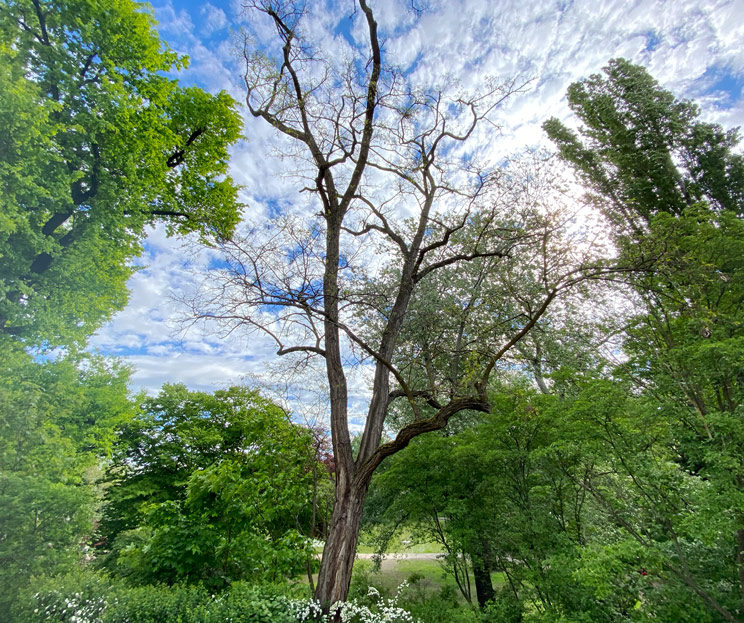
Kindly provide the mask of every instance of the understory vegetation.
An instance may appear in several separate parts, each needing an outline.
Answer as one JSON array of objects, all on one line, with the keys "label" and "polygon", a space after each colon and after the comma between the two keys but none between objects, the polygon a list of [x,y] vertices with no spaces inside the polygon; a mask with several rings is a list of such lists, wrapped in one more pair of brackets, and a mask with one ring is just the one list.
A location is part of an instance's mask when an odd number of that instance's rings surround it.
[{"label": "understory vegetation", "polygon": [[[10,623],[287,623],[299,621],[369,623],[719,623],[744,621],[744,164],[737,132],[701,120],[697,106],[663,89],[645,69],[620,58],[568,89],[576,130],[553,118],[543,125],[557,152],[522,154],[491,175],[437,159],[440,143],[457,150],[497,103],[519,90],[514,84],[445,105],[430,92],[407,91],[381,60],[374,12],[361,0],[359,19],[369,33],[369,64],[346,68],[355,78],[300,88],[308,48],[299,45],[301,13],[278,3],[256,3],[283,41],[278,73],[267,57],[246,52],[249,110],[309,150],[321,211],[309,227],[276,218],[269,239],[240,239],[238,189],[227,174],[228,153],[243,123],[232,97],[180,86],[166,74],[187,62],[162,44],[150,17],[134,2],[4,0],[0,23],[0,120],[13,132],[0,132],[0,620]],[[198,320],[232,322],[271,332],[281,354],[323,360],[330,425],[310,428],[256,388],[236,386],[207,393],[168,383],[155,395],[131,394],[129,367],[86,349],[88,337],[126,303],[126,282],[149,225],[159,222],[225,253],[227,266],[214,276],[222,310],[192,301]],[[350,361],[371,371],[370,411],[363,433],[349,433],[346,367]],[[395,195],[382,201],[362,182],[365,174],[397,176]],[[330,116],[321,97],[345,84],[350,90]],[[417,218],[402,219],[389,205],[419,206]],[[375,247],[374,268],[351,266]],[[558,187],[558,177],[581,187],[580,193]],[[454,131],[447,115],[468,120]]]}]

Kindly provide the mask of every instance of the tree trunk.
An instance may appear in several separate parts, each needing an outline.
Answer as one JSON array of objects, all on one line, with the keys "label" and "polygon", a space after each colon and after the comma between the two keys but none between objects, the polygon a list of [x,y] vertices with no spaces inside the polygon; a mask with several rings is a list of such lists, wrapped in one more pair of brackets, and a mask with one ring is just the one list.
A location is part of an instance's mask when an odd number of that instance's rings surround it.
[{"label": "tree trunk", "polygon": [[478,603],[481,608],[494,599],[495,595],[492,583],[489,569],[483,558],[479,555],[471,555],[475,585]]},{"label": "tree trunk", "polygon": [[[741,609],[744,609],[744,528],[739,528],[736,533],[736,545],[737,549],[736,554],[736,560],[737,572],[739,583]],[[744,523],[744,518],[739,518],[740,523]]]},{"label": "tree trunk", "polygon": [[[360,482],[339,476],[336,487],[335,500],[330,529],[323,552],[318,579],[315,591],[315,597],[321,604],[324,609],[328,609],[334,603],[345,600],[348,595],[363,509],[369,482]],[[344,482],[349,483],[345,487]]]}]

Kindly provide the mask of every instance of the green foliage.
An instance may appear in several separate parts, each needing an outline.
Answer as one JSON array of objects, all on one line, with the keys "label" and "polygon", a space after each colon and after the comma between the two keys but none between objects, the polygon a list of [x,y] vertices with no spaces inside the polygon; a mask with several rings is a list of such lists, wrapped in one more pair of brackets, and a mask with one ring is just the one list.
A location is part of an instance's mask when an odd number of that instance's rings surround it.
[{"label": "green foliage", "polygon": [[497,594],[494,600],[487,605],[483,610],[481,614],[481,619],[482,623],[521,623],[523,616],[523,605],[515,596],[513,592],[507,587],[503,587]]},{"label": "green foliage", "polygon": [[562,468],[547,451],[559,432],[555,422],[561,409],[559,397],[541,395],[521,383],[494,388],[491,399],[494,410],[466,429],[455,434],[418,440],[396,456],[373,483],[370,506],[377,505],[377,513],[368,513],[368,522],[413,521],[426,538],[436,538],[446,550],[445,566],[455,578],[464,597],[473,601],[473,589],[467,575],[480,569],[504,571],[508,592],[489,590],[490,576],[481,575],[485,587],[477,586],[479,602],[496,598],[489,611],[491,617],[517,617],[523,603],[531,603],[536,613],[576,608],[593,600],[591,594],[575,582],[569,573],[588,534],[585,514],[586,494],[572,478],[575,460],[569,460]]},{"label": "green foliage", "polygon": [[[736,574],[731,550],[736,529],[735,509],[738,501],[717,494],[717,478],[701,477],[680,468],[680,424],[676,410],[650,396],[630,397],[627,385],[602,381],[585,386],[584,391],[564,407],[564,422],[573,424],[566,428],[564,440],[557,440],[550,449],[561,462],[570,451],[581,457],[582,485],[590,495],[598,517],[605,517],[606,525],[598,524],[591,540],[581,551],[581,557],[574,565],[573,578],[616,612],[632,612],[634,619],[661,618],[689,603],[688,612],[707,612],[714,602],[722,608],[735,608],[736,589],[729,579]],[[715,614],[711,620],[722,620]]]},{"label": "green foliage", "polygon": [[283,411],[251,390],[237,387],[212,393],[190,392],[181,385],[166,385],[156,398],[144,398],[140,414],[122,429],[109,475],[112,480],[101,528],[113,549],[106,566],[139,582],[202,582],[219,589],[238,579],[275,580],[298,573],[311,554],[311,545],[298,529],[310,505],[312,470],[311,436],[309,432],[291,424]]},{"label": "green foliage", "polygon": [[99,358],[72,354],[58,360],[39,363],[16,345],[0,343],[0,402],[2,409],[0,416],[0,581],[4,588],[0,597],[0,619],[4,619],[18,588],[24,585],[32,574],[64,571],[83,557],[83,544],[91,539],[98,496],[95,484],[101,458],[110,452],[115,427],[130,417],[131,409],[127,394],[128,370]]},{"label": "green foliage", "polygon": [[[572,621],[721,620],[691,588],[688,581],[718,603],[731,607],[734,586],[725,579],[733,576],[730,535],[736,530],[730,510],[733,500],[716,494],[714,483],[682,472],[669,448],[674,439],[674,418],[657,410],[656,404],[641,396],[633,396],[627,384],[607,379],[576,379],[573,395],[543,396],[521,385],[501,386],[491,400],[495,410],[468,429],[452,435],[419,439],[391,460],[373,483],[367,522],[415,522],[423,534],[436,536],[447,548],[449,573],[459,573],[463,588],[467,560],[483,562],[504,572],[506,581],[491,605],[482,611],[483,620]],[[405,606],[414,613],[428,609]]]},{"label": "green foliage", "polygon": [[602,72],[570,86],[568,93],[569,106],[583,124],[579,131],[585,141],[554,118],[543,125],[565,160],[571,163],[595,195],[596,199],[623,234],[640,231],[659,212],[680,215],[686,207],[704,200],[716,211],[726,210],[741,214],[744,197],[744,159],[736,151],[738,136],[736,129],[726,132],[716,125],[698,121],[699,109],[691,102],[678,100],[655,81],[644,68],[622,59],[614,59]]},{"label": "green foliage", "polygon": [[295,623],[296,619],[291,613],[290,601],[280,592],[269,586],[251,586],[239,582],[223,593],[216,597],[202,586],[176,585],[171,586],[163,585],[131,587],[101,575],[79,572],[58,578],[37,580],[25,591],[14,612],[14,621],[28,623],[222,623],[229,621],[239,621],[249,623]]},{"label": "green foliage", "polygon": [[132,271],[128,261],[139,253],[146,226],[165,220],[169,233],[198,233],[205,241],[228,237],[240,217],[235,186],[226,175],[228,148],[239,136],[240,124],[235,102],[226,94],[210,95],[196,88],[182,88],[165,73],[187,61],[164,47],[144,6],[133,2],[3,0],[0,21],[0,154],[0,330],[29,343],[55,345],[82,341],[127,300],[125,284]]},{"label": "green foliage", "polygon": [[[737,553],[744,549],[744,510],[740,488],[744,480],[744,440],[740,417],[744,396],[744,361],[741,357],[744,231],[744,158],[737,152],[738,134],[698,120],[698,108],[662,89],[642,68],[616,59],[600,74],[571,86],[568,100],[581,122],[581,139],[554,119],[544,125],[565,159],[579,172],[614,225],[613,234],[624,259],[644,268],[629,280],[641,306],[623,345],[629,359],[616,373],[623,383],[589,387],[568,411],[579,429],[577,451],[596,463],[584,482],[598,504],[619,529],[616,537],[599,543],[577,574],[625,611],[636,594],[631,618],[657,617],[664,620],[733,620],[742,607],[741,595],[744,561]],[[653,568],[654,582],[641,592],[627,588],[616,565],[631,548],[636,559]],[[609,572],[604,586],[590,570],[595,567]],[[639,398],[622,397],[622,390]]]}]

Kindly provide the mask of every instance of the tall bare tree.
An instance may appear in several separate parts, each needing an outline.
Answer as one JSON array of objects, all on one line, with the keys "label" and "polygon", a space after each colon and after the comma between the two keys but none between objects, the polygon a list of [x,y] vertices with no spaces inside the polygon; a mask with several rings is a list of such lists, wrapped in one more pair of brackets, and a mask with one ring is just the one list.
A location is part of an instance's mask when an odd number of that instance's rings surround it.
[{"label": "tall bare tree", "polygon": [[[500,102],[525,86],[516,81],[486,84],[482,92],[469,94],[450,81],[435,89],[412,88],[406,76],[384,64],[377,22],[367,0],[359,0],[355,25],[367,34],[366,52],[352,51],[348,59],[324,58],[303,35],[303,3],[264,0],[246,7],[271,23],[279,43],[275,60],[266,50],[245,46],[247,105],[252,115],[265,121],[299,147],[294,154],[321,211],[310,223],[280,215],[226,246],[228,268],[210,276],[206,288],[192,301],[195,317],[221,321],[228,330],[247,328],[264,332],[276,341],[279,355],[324,359],[336,475],[334,507],[315,594],[326,607],[347,597],[365,497],[373,472],[385,458],[402,449],[417,435],[443,428],[458,412],[489,410],[486,383],[502,359],[535,325],[555,298],[579,281],[604,273],[604,267],[586,262],[586,247],[562,247],[557,241],[566,224],[550,217],[526,175],[479,169],[467,147]],[[371,375],[371,393],[359,450],[354,457],[350,436],[348,362],[362,362]],[[392,440],[383,443],[384,428],[392,405],[404,401],[411,413]]]}]

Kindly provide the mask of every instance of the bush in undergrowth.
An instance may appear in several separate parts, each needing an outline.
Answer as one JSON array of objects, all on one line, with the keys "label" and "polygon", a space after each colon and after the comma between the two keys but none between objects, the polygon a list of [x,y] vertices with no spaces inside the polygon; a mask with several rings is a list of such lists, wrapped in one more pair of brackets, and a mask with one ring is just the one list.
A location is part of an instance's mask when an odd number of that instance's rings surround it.
[{"label": "bush in undergrowth", "polygon": [[482,623],[520,623],[523,619],[523,606],[511,591],[506,587],[502,587],[496,591],[495,599],[488,603],[481,613],[481,619]]},{"label": "bush in undergrowth", "polygon": [[106,609],[112,586],[106,578],[97,574],[82,572],[76,572],[52,578],[34,579],[26,589],[21,591],[11,610],[13,623],[101,623],[103,614]]},{"label": "bush in undergrowth", "polygon": [[110,597],[100,623],[196,623],[201,621],[200,612],[211,596],[202,587],[174,585],[172,586],[157,585],[153,586],[140,586],[115,590]]},{"label": "bush in undergrowth", "polygon": [[61,577],[37,579],[15,604],[13,623],[297,623],[291,611],[289,599],[276,588],[263,586],[251,586],[237,582],[227,590],[216,596],[200,585],[151,585],[134,587],[115,582],[103,575],[86,572],[81,572]]},{"label": "bush in undergrowth", "polygon": [[297,623],[289,607],[291,602],[285,595],[281,593],[281,589],[273,586],[252,586],[242,582],[234,584],[230,589],[213,598],[208,608],[204,608],[202,618],[198,619],[199,623]]},{"label": "bush in undergrowth", "polygon": [[318,602],[310,600],[292,600],[279,588],[272,586],[254,586],[239,582],[217,595],[198,585],[163,585],[127,586],[104,575],[88,572],[79,572],[69,575],[52,578],[37,578],[16,603],[12,623],[299,623],[330,623],[337,611],[344,623],[414,623],[414,618],[405,610],[397,605],[397,596],[387,600],[371,589],[366,604],[354,600],[334,605],[330,615],[324,615]]}]

